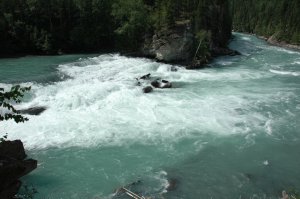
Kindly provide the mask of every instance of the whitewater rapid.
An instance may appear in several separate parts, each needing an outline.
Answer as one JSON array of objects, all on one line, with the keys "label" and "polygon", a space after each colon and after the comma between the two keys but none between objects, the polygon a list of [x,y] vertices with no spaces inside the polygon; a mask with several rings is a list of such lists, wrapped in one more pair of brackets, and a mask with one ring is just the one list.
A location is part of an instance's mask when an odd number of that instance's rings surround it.
[{"label": "whitewater rapid", "polygon": [[[28,149],[59,147],[107,145],[119,145],[125,143],[136,142],[149,143],[157,141],[173,139],[200,134],[211,133],[226,135],[249,132],[250,129],[263,129],[268,120],[265,116],[256,112],[242,113],[254,102],[246,98],[256,97],[252,93],[240,95],[240,90],[233,85],[225,85],[229,82],[243,82],[273,76],[267,71],[253,73],[250,69],[238,69],[234,71],[222,71],[215,74],[215,69],[208,69],[201,71],[190,71],[178,66],[178,70],[173,72],[170,65],[158,63],[145,59],[129,58],[114,54],[110,54],[86,59],[73,63],[58,66],[59,74],[69,77],[65,80],[53,84],[45,85],[26,83],[32,86],[31,97],[30,101],[16,107],[21,109],[38,106],[46,106],[47,110],[40,116],[28,116],[30,120],[23,124],[14,125],[11,121],[4,125],[5,131],[9,132],[10,139],[21,138]],[[156,89],[150,94],[143,94],[141,86],[137,86],[135,78],[147,73],[151,73],[153,80],[157,78],[167,79],[173,83],[173,89]],[[272,95],[259,99],[262,101],[271,99]],[[150,82],[145,81],[143,85],[149,85]]]},{"label": "whitewater rapid", "polygon": [[[289,75],[298,77],[300,72],[286,71],[281,71],[276,68],[271,68],[263,63],[263,70],[255,70],[250,67],[240,67],[228,69],[223,68],[234,64],[236,58],[225,60],[217,60],[215,64],[221,66],[199,70],[188,70],[176,65],[177,71],[172,70],[173,66],[139,58],[129,58],[115,54],[107,54],[96,57],[81,59],[75,62],[58,66],[58,73],[65,80],[49,84],[27,83],[23,84],[32,86],[30,99],[18,106],[19,109],[38,106],[46,106],[47,110],[40,116],[28,116],[30,120],[23,124],[16,125],[12,122],[8,122],[3,125],[4,131],[9,133],[10,139],[21,138],[28,149],[38,149],[50,147],[58,147],[110,145],[120,145],[125,143],[136,142],[146,143],[211,133],[218,135],[245,134],[253,131],[271,133],[271,118],[266,114],[250,109],[262,103],[270,103],[280,97],[280,91],[262,93],[257,91],[251,92],[251,85],[258,80],[272,78],[276,75]],[[158,78],[165,79],[173,83],[173,89],[155,89],[153,93],[147,94],[142,93],[142,86],[137,86],[135,78],[151,72],[152,81]],[[257,57],[249,57],[247,61],[258,62]],[[150,81],[144,81],[143,86],[150,85]],[[251,39],[245,36],[247,42]],[[297,58],[293,64],[298,64]],[[244,83],[249,85],[242,87]],[[264,86],[260,89],[264,92]],[[293,93],[287,93],[287,97]]]},{"label": "whitewater rapid", "polygon": [[[168,198],[192,198],[196,195],[205,198],[239,198],[241,193],[250,198],[256,194],[267,195],[276,198],[283,188],[300,185],[299,181],[293,176],[300,176],[298,156],[300,137],[299,133],[300,103],[300,53],[272,46],[253,36],[236,33],[229,47],[242,52],[240,56],[217,58],[203,70],[187,70],[183,67],[159,63],[152,60],[140,58],[130,58],[116,54],[93,55],[69,61],[64,57],[31,57],[25,58],[29,72],[23,73],[21,65],[22,60],[9,60],[16,63],[17,69],[12,68],[9,77],[0,75],[5,81],[0,81],[0,87],[8,89],[12,86],[11,82],[18,82],[25,86],[31,86],[32,90],[27,94],[21,104],[15,105],[19,109],[40,106],[44,106],[48,109],[39,116],[27,116],[29,121],[17,125],[12,121],[1,123],[1,134],[8,133],[9,139],[22,139],[30,156],[39,160],[39,168],[25,180],[36,185],[40,193],[39,197],[68,198],[111,198],[113,191],[117,188],[141,179],[143,183],[133,188],[153,195],[170,194]],[[172,89],[155,89],[152,93],[144,94],[141,89],[157,78],[168,80],[174,85]],[[178,191],[168,193],[166,189],[170,178],[179,179]],[[152,80],[142,81],[142,86],[138,86],[135,78],[151,73]],[[0,72],[9,69],[7,61],[0,61]],[[43,59],[56,64],[48,66],[39,65]]]}]

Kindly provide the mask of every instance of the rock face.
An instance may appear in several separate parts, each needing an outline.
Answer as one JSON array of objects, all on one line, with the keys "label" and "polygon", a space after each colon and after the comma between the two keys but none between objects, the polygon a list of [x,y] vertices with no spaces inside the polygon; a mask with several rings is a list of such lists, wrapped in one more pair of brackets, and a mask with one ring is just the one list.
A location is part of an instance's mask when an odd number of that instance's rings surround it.
[{"label": "rock face", "polygon": [[188,69],[196,69],[201,68],[210,61],[212,57],[226,55],[238,55],[239,53],[227,48],[227,44],[231,37],[231,31],[232,23],[230,15],[229,4],[227,0],[222,1],[214,1],[203,4],[203,10],[197,10],[199,13],[193,16],[192,15],[188,17],[176,16],[175,22],[171,25],[160,28],[160,30],[155,30],[152,36],[147,35],[142,49],[142,53],[144,56],[154,58],[159,61],[169,63],[173,63],[183,65]]},{"label": "rock face", "polygon": [[17,193],[22,184],[19,178],[20,178],[29,173],[37,167],[37,161],[32,159],[25,159],[26,157],[25,151],[22,143],[19,139],[15,141],[4,141],[0,143],[0,199],[12,199]]},{"label": "rock face", "polygon": [[20,140],[17,140],[13,141],[5,141],[0,143],[0,157],[10,157],[18,160],[22,160],[26,158],[25,150],[24,149],[23,144]]},{"label": "rock face", "polygon": [[269,43],[273,45],[281,47],[288,48],[295,50],[299,50],[298,51],[300,50],[300,46],[298,45],[296,45],[290,44],[284,41],[279,41],[277,40],[275,35],[272,35],[272,36],[266,39],[268,43]]},{"label": "rock face", "polygon": [[176,63],[180,62],[184,63],[188,63],[192,57],[194,49],[194,36],[190,29],[190,25],[188,24],[178,25],[171,29],[166,29],[159,31],[155,34],[154,34],[152,38],[148,38],[146,41],[142,51],[146,56],[153,57],[159,61],[171,63]]}]

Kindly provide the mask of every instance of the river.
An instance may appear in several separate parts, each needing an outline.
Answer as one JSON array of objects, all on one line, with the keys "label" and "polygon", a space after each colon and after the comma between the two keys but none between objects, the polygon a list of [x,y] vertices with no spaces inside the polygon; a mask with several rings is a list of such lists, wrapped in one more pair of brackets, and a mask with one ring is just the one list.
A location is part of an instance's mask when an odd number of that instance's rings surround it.
[{"label": "river", "polygon": [[[217,58],[207,68],[199,70],[187,70],[181,67],[158,63],[148,59],[126,57],[115,54],[93,55],[69,55],[45,57],[35,56],[0,60],[0,87],[8,88],[13,84],[20,83],[25,86],[32,86],[32,90],[25,97],[23,102],[16,108],[25,108],[37,106],[46,106],[47,110],[39,116],[28,116],[29,121],[21,124],[16,124],[12,121],[1,123],[1,135],[7,132],[10,139],[22,139],[30,157],[38,160],[38,168],[22,180],[30,187],[34,187],[38,192],[34,198],[67,199],[128,198],[123,195],[112,195],[118,187],[126,186],[140,195],[170,199],[274,198],[279,198],[283,190],[300,189],[300,53],[269,45],[264,41],[249,35],[234,33],[234,37],[229,46],[243,54],[239,56]],[[173,89],[155,89],[153,93],[143,95],[141,87],[136,85],[135,78],[151,72],[152,79],[160,78],[173,82]],[[168,180],[172,182],[172,189],[168,189]],[[143,81],[142,85],[149,85],[149,81]]]}]

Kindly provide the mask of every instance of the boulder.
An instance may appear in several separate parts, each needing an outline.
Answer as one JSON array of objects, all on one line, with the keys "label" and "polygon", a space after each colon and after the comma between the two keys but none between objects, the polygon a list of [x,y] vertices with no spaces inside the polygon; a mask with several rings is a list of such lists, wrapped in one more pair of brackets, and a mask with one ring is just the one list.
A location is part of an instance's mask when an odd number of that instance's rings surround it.
[{"label": "boulder", "polygon": [[46,107],[40,106],[36,107],[34,107],[26,109],[19,110],[20,113],[22,114],[35,115],[39,115],[46,110]]},{"label": "boulder", "polygon": [[25,150],[23,146],[23,144],[20,140],[17,140],[13,141],[4,141],[0,143],[0,156],[13,158],[18,160],[22,160],[26,158]]},{"label": "boulder", "polygon": [[149,93],[153,91],[153,88],[150,86],[146,86],[148,87],[143,88],[143,93]]},{"label": "boulder", "polygon": [[37,168],[37,161],[32,159],[24,160],[17,160],[12,158],[6,157],[0,157],[0,180],[1,178],[0,185],[0,192],[12,184],[20,178],[26,175],[32,171]]},{"label": "boulder", "polygon": [[172,88],[172,83],[166,80],[162,80],[161,83],[160,88]]},{"label": "boulder", "polygon": [[160,82],[157,80],[153,81],[152,80],[151,85],[155,88],[159,88],[160,86]]},{"label": "boulder", "polygon": [[157,60],[162,62],[173,63],[188,63],[191,59],[193,55],[194,51],[194,41],[195,39],[190,27],[190,21],[188,21],[184,24],[181,24],[169,29],[164,29],[159,31],[154,34],[152,38],[147,40],[146,41],[143,48],[143,54],[149,57],[153,57]]},{"label": "boulder", "polygon": [[172,178],[168,180],[167,192],[168,191],[173,191],[177,189],[178,180],[174,178]]},{"label": "boulder", "polygon": [[162,81],[156,80],[154,81],[152,81],[151,84],[153,87],[158,88],[164,89],[165,88],[172,88],[172,83],[166,80],[160,80]]},{"label": "boulder", "polygon": [[0,199],[12,199],[16,195],[18,191],[21,186],[21,181],[18,179],[26,175],[32,171],[37,168],[37,161],[32,159],[28,159],[24,160],[26,157],[25,151],[22,143],[19,139],[15,141],[4,141],[0,143]]},{"label": "boulder", "polygon": [[11,199],[15,198],[14,196],[16,195],[21,187],[22,184],[20,180],[18,180],[14,182],[1,192],[0,193],[0,198],[3,199]]}]

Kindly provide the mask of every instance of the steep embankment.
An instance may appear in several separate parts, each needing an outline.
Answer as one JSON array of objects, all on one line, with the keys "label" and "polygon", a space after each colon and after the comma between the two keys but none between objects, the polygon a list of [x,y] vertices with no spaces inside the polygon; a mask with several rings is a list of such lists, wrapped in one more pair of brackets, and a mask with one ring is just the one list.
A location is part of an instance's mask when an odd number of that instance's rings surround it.
[{"label": "steep embankment", "polygon": [[272,1],[264,0],[257,1],[251,0],[247,1],[239,0],[230,0],[232,8],[233,14],[233,27],[235,31],[243,32],[252,33],[262,36],[271,43],[276,45],[299,49],[300,41],[300,1],[296,0],[276,0]]}]

